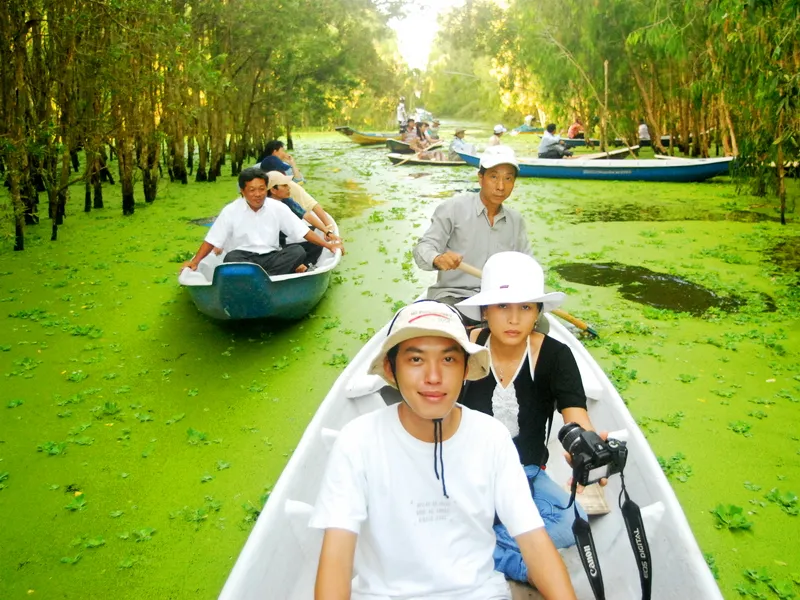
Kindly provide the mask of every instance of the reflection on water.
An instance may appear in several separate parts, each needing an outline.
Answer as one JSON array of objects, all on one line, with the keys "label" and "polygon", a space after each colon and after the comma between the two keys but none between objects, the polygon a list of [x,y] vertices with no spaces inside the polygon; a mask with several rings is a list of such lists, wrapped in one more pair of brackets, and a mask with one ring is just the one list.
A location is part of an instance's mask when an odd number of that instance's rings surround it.
[{"label": "reflection on water", "polygon": [[[618,292],[626,299],[657,308],[693,314],[698,316],[713,308],[728,312],[735,311],[747,304],[747,298],[734,295],[723,297],[704,287],[667,273],[659,273],[643,267],[610,262],[611,263],[575,263],[559,265],[553,268],[560,276],[569,281],[594,286],[619,286]],[[774,312],[776,308],[772,298],[765,294],[758,294],[766,306],[765,312]]]}]

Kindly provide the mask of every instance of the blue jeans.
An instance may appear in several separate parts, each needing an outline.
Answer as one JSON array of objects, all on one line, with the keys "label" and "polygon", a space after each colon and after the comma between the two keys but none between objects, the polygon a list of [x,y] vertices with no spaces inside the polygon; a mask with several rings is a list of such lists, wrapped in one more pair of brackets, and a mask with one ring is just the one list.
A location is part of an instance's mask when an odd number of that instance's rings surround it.
[{"label": "blue jeans", "polygon": [[[557,548],[565,548],[575,544],[572,528],[575,518],[572,506],[567,510],[557,508],[557,506],[566,506],[570,495],[554,482],[539,466],[524,466],[529,483],[534,502],[544,522],[546,531]],[[494,552],[495,570],[500,571],[509,578],[517,581],[526,582],[528,573],[519,548],[516,542],[501,522],[494,526],[497,542]],[[576,503],[580,517],[587,519],[586,512]]]}]

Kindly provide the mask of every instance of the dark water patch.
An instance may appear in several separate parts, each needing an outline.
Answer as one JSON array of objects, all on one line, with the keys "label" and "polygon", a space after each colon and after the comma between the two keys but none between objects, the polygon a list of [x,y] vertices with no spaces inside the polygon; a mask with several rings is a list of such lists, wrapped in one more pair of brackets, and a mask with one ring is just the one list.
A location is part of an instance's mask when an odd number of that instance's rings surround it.
[{"label": "dark water patch", "polygon": [[[721,296],[710,290],[674,275],[656,272],[644,267],[611,262],[609,263],[573,263],[560,265],[553,268],[562,278],[572,282],[595,286],[619,286],[618,291],[625,299],[647,305],[655,308],[688,313],[698,316],[713,308],[726,312],[735,312],[749,303],[747,298],[735,295]],[[776,307],[772,298],[765,294],[758,293],[765,312],[774,312]]]},{"label": "dark water patch", "polygon": [[217,217],[213,216],[214,217],[208,217],[189,220],[190,223],[206,227],[210,227],[215,221]]},{"label": "dark water patch", "polygon": [[740,210],[733,210],[722,212],[715,212],[690,210],[686,211],[671,210],[663,206],[630,203],[619,205],[599,203],[588,207],[578,207],[570,214],[574,222],[625,222],[640,221],[659,222],[680,220],[687,221],[725,221],[755,223],[760,222],[780,222],[780,217],[754,211]]},{"label": "dark water patch", "polygon": [[767,255],[770,262],[783,274],[794,273],[800,275],[800,237],[794,237],[780,241],[767,251]]},{"label": "dark water patch", "polygon": [[415,179],[421,178],[422,177],[426,177],[431,175],[431,173],[425,172],[419,172],[417,173],[410,173],[409,172],[408,177]]}]

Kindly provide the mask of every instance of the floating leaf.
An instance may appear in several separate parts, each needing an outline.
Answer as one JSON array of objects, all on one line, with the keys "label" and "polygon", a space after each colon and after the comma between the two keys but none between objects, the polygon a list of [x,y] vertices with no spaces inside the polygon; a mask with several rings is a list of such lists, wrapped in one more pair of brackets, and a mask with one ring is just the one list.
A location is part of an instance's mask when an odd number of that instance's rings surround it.
[{"label": "floating leaf", "polygon": [[751,530],[753,523],[746,519],[743,508],[733,505],[726,505],[720,504],[710,512],[717,518],[716,528],[727,528],[731,530]]},{"label": "floating leaf", "polygon": [[153,528],[143,528],[138,530],[132,531],[137,543],[138,542],[148,541],[152,539],[152,535],[157,531]]},{"label": "floating leaf", "polygon": [[12,409],[20,406],[24,403],[23,400],[19,399],[13,399],[8,402],[7,407],[7,408]]},{"label": "floating leaf", "polygon": [[87,505],[87,501],[84,494],[81,495],[74,497],[72,501],[67,505],[66,504],[64,508],[72,512],[76,512],[85,510]]},{"label": "floating leaf", "polygon": [[60,562],[64,564],[68,564],[72,565],[76,564],[80,561],[82,557],[82,553],[80,553],[73,557],[61,557]]},{"label": "floating leaf", "polygon": [[123,516],[124,512],[125,511],[119,510],[114,510],[109,513],[110,518],[118,518],[122,516]]},{"label": "floating leaf", "polygon": [[186,415],[186,413],[181,413],[177,415],[173,415],[170,419],[166,421],[166,424],[169,425],[176,423],[182,420]]}]

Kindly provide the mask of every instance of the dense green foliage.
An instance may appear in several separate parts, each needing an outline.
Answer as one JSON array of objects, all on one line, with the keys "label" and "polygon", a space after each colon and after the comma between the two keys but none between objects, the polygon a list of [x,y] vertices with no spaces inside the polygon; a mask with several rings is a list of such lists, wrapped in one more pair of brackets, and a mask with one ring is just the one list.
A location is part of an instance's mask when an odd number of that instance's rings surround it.
[{"label": "dense green foliage", "polygon": [[[654,3],[648,0],[605,0],[583,1],[513,0],[506,11],[499,9],[493,1],[470,2],[446,18],[439,43],[453,49],[452,56],[470,51],[474,65],[491,57],[492,73],[502,93],[494,95],[509,113],[519,116],[529,113],[564,126],[577,116],[605,141],[617,137],[635,141],[639,118],[647,122],[656,145],[664,134],[694,156],[708,156],[712,148],[741,157],[748,176],[755,175],[757,192],[775,191],[785,213],[786,203],[783,164],[800,158],[800,3],[796,0],[751,1],[743,0],[672,0]],[[440,110],[457,113],[466,100],[455,83],[437,92],[440,97],[451,101]]]},{"label": "dense green foliage", "polygon": [[[395,90],[402,86],[404,73],[386,23],[398,10],[396,0],[376,3],[366,0],[290,0],[276,4],[249,0],[233,2],[205,2],[197,0],[71,0],[19,0],[0,13],[0,170],[5,171],[14,210],[17,250],[24,247],[24,225],[38,222],[38,192],[47,191],[54,238],[63,219],[70,183],[80,179],[86,182],[85,210],[103,207],[101,180],[109,180],[106,146],[118,158],[124,215],[135,211],[134,182],[140,175],[146,202],[155,200],[162,161],[172,179],[185,183],[194,169],[196,181],[213,181],[220,173],[229,151],[231,174],[237,174],[246,158],[260,156],[267,141],[298,126],[331,126],[335,121],[353,118],[362,122],[394,112]],[[81,172],[77,156],[82,148],[88,157]]]}]

